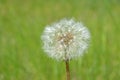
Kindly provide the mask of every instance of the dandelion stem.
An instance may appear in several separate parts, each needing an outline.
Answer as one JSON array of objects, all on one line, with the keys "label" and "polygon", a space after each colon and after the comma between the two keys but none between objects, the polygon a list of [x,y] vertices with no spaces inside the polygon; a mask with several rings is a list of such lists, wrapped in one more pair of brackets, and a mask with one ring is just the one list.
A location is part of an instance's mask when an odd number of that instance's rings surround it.
[{"label": "dandelion stem", "polygon": [[65,61],[66,69],[66,80],[70,80],[70,75],[69,64],[69,60],[67,60]]}]

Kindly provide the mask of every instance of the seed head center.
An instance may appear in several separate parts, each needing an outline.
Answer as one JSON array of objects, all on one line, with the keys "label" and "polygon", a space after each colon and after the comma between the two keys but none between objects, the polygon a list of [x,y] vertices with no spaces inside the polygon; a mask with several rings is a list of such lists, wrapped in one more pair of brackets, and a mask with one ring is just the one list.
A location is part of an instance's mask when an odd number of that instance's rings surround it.
[{"label": "seed head center", "polygon": [[70,44],[72,42],[73,38],[73,34],[69,32],[66,33],[58,37],[58,41],[62,42],[60,43],[62,44],[66,45],[66,46]]}]

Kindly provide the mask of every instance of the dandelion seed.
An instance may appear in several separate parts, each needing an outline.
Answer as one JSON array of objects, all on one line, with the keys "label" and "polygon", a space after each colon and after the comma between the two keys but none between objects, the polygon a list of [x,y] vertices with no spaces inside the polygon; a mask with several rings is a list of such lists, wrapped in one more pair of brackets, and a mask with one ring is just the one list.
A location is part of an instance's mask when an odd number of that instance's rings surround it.
[{"label": "dandelion seed", "polygon": [[62,20],[57,23],[55,23],[46,27],[43,33],[42,37],[41,37],[44,44],[43,48],[44,50],[49,56],[58,60],[69,60],[73,58],[81,56],[88,47],[90,38],[90,34],[88,30],[82,23],[78,22],[76,22],[72,19],[68,20],[69,19],[64,19]]}]

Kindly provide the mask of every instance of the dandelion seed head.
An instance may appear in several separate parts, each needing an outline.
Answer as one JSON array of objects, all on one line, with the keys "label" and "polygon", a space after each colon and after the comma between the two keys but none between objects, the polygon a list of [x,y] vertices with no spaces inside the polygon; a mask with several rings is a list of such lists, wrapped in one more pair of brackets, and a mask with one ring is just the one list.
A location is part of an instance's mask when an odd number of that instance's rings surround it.
[{"label": "dandelion seed head", "polygon": [[51,57],[56,59],[59,60],[69,60],[73,58],[81,56],[85,51],[88,47],[90,39],[90,33],[88,29],[83,24],[79,22],[75,22],[73,19],[67,20],[69,19],[64,19],[60,21],[51,25],[47,26],[44,31],[41,37],[42,40],[44,45],[43,46],[44,51]]}]

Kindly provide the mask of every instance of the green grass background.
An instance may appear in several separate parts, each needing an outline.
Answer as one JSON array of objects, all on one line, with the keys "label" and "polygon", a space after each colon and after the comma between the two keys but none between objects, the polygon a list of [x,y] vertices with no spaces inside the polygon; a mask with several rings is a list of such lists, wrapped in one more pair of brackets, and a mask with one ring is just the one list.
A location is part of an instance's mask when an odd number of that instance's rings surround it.
[{"label": "green grass background", "polygon": [[50,58],[46,55],[42,49],[42,42],[40,39],[40,37],[46,25],[48,25],[54,22],[58,21],[63,18],[74,18],[78,21],[82,21],[89,29],[91,33],[91,42],[90,47],[84,56],[79,58],[78,60],[72,60],[70,63],[71,76],[71,80],[120,80],[120,0],[0,0],[0,80],[65,80],[65,67],[64,62],[59,62]]}]

